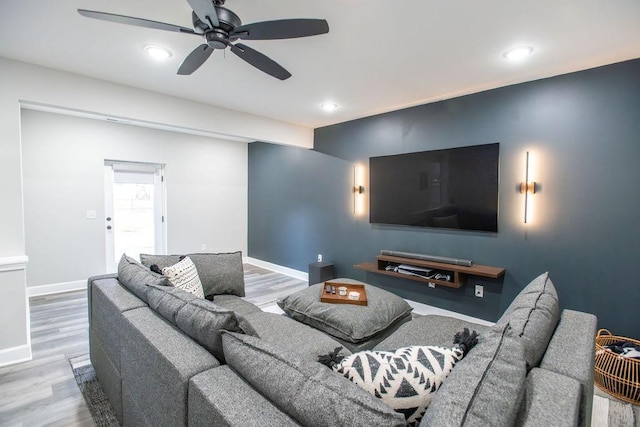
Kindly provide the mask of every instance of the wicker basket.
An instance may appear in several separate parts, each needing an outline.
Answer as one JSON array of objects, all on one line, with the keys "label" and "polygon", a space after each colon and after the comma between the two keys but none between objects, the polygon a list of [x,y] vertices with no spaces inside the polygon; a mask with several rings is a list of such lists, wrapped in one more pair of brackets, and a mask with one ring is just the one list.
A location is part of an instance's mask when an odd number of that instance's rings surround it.
[{"label": "wicker basket", "polygon": [[640,404],[640,360],[621,356],[603,347],[619,341],[625,341],[640,345],[640,341],[624,337],[612,335],[607,329],[600,329],[596,337],[595,344],[596,349],[595,354],[595,384],[601,389],[611,395],[621,400],[635,404]]}]

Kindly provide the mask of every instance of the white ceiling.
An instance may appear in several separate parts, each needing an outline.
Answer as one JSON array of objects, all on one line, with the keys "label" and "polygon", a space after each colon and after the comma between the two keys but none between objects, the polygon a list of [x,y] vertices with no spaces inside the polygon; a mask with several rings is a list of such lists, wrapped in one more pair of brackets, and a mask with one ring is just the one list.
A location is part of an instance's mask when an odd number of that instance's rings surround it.
[{"label": "white ceiling", "polygon": [[[301,39],[243,42],[274,59],[294,75],[288,80],[280,81],[253,68],[228,51],[216,51],[208,61],[190,77],[175,75],[180,63],[202,40],[196,36],[122,25],[82,17],[75,10],[81,8],[144,18],[191,28],[190,8],[185,0],[0,0],[0,56],[67,71],[311,127],[317,127],[488,89],[640,57],[640,0],[537,0],[532,2],[501,0],[395,0],[228,0],[225,6],[239,15],[244,23],[287,18],[324,18],[329,22],[330,34]],[[533,45],[535,53],[520,63],[507,62],[502,56],[503,51],[518,45]],[[146,44],[164,45],[174,53],[169,60],[158,64],[143,53]],[[318,106],[329,99],[341,106],[332,113],[323,112]]]}]

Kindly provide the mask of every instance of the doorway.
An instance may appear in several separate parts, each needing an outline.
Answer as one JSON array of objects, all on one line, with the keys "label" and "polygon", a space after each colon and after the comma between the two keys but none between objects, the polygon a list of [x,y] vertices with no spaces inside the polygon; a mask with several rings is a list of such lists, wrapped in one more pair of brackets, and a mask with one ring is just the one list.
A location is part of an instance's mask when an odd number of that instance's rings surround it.
[{"label": "doorway", "polygon": [[116,272],[118,263],[123,253],[135,259],[139,259],[140,253],[166,254],[166,241],[165,212],[164,165],[160,164],[115,161],[107,160],[104,165],[105,179],[105,225],[106,259],[107,272]]}]

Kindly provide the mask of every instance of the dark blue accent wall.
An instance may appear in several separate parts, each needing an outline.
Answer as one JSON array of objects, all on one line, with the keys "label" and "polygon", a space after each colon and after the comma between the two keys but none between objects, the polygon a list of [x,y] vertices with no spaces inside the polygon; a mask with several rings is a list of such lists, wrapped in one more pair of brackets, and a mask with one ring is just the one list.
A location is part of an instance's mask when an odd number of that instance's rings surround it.
[{"label": "dark blue accent wall", "polygon": [[[600,325],[620,335],[640,337],[640,280],[635,273],[640,251],[640,60],[636,60],[498,89],[316,129],[314,151],[253,142],[249,148],[249,256],[302,271],[321,254],[336,265],[338,274],[372,283],[410,299],[473,316],[495,321],[518,293],[533,278],[548,270],[558,290],[562,307],[591,312],[598,316]],[[353,214],[353,165],[360,164],[368,167],[368,157],[487,143],[500,142],[500,182],[498,234],[375,225],[368,222],[368,213],[359,217]],[[471,259],[476,263],[504,267],[508,271],[502,280],[473,279],[461,289],[428,288],[421,283],[387,277],[354,269],[352,265],[365,261],[373,262],[381,248]],[[533,196],[533,222],[523,224],[524,198],[515,188],[524,179],[526,150],[531,152],[533,175],[541,190]],[[472,296],[474,283],[484,284],[485,297],[481,299]]]}]

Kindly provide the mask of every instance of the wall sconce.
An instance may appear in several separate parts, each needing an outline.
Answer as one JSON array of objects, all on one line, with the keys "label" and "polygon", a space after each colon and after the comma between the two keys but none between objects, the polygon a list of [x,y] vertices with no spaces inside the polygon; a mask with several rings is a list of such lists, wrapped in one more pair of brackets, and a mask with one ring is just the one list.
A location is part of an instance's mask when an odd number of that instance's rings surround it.
[{"label": "wall sconce", "polygon": [[358,165],[354,165],[353,180],[353,195],[354,199],[353,204],[353,211],[355,215],[360,215],[364,213],[364,192],[365,190],[363,185],[364,181],[364,170],[362,166]]},{"label": "wall sconce", "polygon": [[531,180],[530,173],[531,169],[530,164],[530,154],[527,150],[526,156],[525,181],[520,183],[520,193],[524,194],[525,198],[524,213],[524,224],[531,222],[531,199],[532,195],[536,193],[537,189],[537,183]]}]

